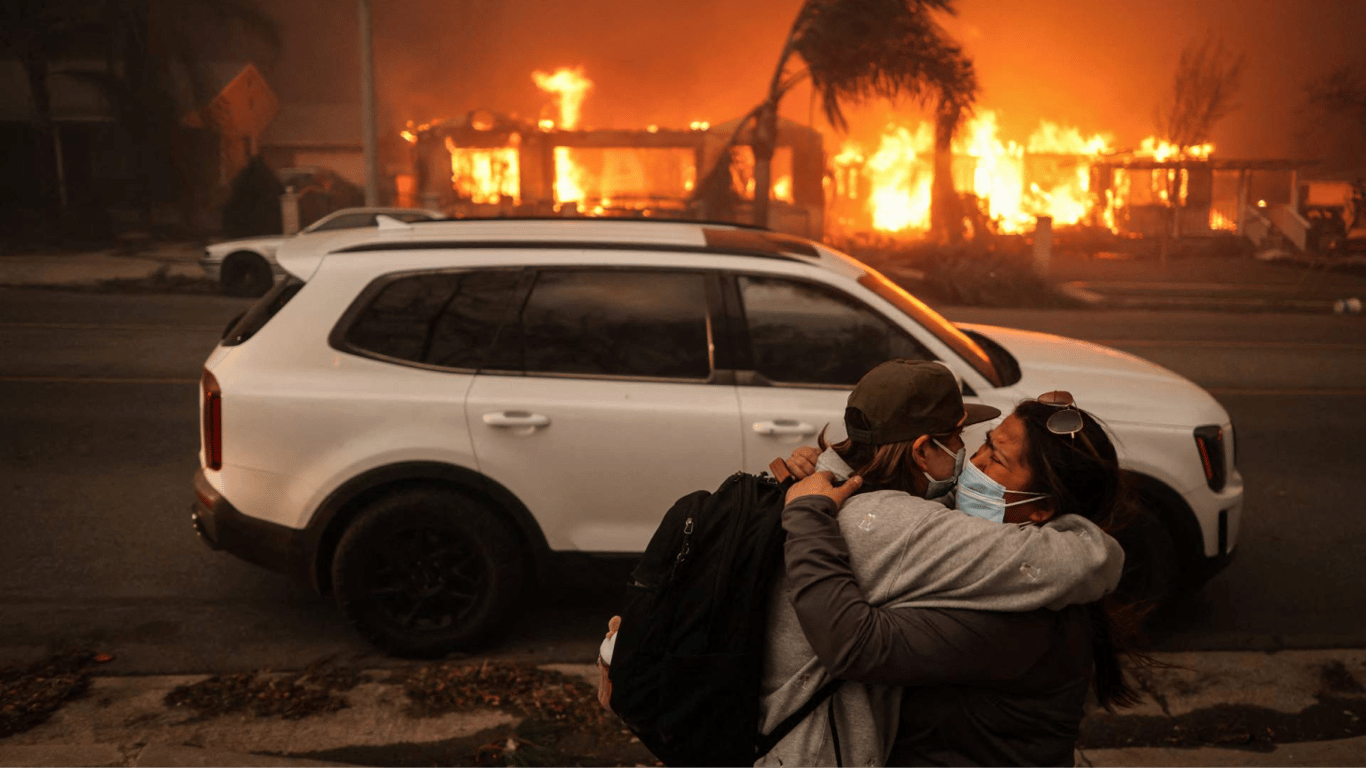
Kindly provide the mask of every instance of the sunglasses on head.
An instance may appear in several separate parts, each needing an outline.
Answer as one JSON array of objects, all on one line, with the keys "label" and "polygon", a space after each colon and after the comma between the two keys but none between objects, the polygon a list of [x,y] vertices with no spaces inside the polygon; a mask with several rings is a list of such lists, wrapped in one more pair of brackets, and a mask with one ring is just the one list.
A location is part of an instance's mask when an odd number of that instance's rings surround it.
[{"label": "sunglasses on head", "polygon": [[1073,439],[1083,429],[1084,423],[1082,415],[1076,405],[1073,395],[1068,391],[1055,390],[1043,394],[1036,398],[1036,402],[1060,409],[1048,418],[1045,425],[1050,432],[1057,435],[1067,435]]}]

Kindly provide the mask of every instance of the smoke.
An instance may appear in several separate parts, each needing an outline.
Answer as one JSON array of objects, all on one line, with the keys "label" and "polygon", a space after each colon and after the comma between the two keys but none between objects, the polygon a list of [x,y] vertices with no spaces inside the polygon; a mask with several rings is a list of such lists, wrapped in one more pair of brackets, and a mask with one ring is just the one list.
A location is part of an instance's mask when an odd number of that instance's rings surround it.
[{"label": "smoke", "polygon": [[[482,108],[535,120],[552,98],[532,82],[531,71],[580,66],[595,85],[582,106],[582,128],[686,127],[694,119],[719,123],[743,114],[762,99],[798,0],[372,0],[375,61],[382,135],[401,151],[396,137],[405,122],[460,116]],[[1112,133],[1118,146],[1131,146],[1153,132],[1153,110],[1168,88],[1182,47],[1210,30],[1247,57],[1240,109],[1216,128],[1214,142],[1222,157],[1292,156],[1307,80],[1355,57],[1366,20],[1366,4],[1352,0],[1141,0],[1084,3],[1073,0],[958,0],[959,15],[944,24],[974,58],[984,88],[979,105],[997,111],[1004,136],[1023,141],[1044,120],[1079,128],[1084,133]],[[284,49],[267,77],[285,102],[354,102],[359,99],[356,6],[349,0],[274,0],[269,11],[280,19]],[[854,135],[876,136],[890,120],[920,117],[914,105],[873,104],[850,111]],[[783,115],[831,133],[811,104],[808,90],[799,87],[784,100]]]}]

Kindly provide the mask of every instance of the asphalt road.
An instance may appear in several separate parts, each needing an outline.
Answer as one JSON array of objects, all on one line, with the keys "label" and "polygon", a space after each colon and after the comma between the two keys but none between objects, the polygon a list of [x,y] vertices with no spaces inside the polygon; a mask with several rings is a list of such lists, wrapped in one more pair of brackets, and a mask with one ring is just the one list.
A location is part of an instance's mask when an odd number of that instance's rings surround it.
[{"label": "asphalt road", "polygon": [[[196,402],[199,367],[223,327],[247,302],[214,297],[110,295],[38,290],[0,291],[0,501],[4,530],[0,546],[0,662],[73,645],[112,652],[111,674],[297,668],[332,654],[369,667],[390,664],[353,635],[331,604],[298,584],[202,546],[189,527],[188,512],[197,443]],[[1366,560],[1357,555],[1357,542],[1366,540],[1366,516],[1353,483],[1366,469],[1360,436],[1366,432],[1366,352],[1362,318],[1309,315],[971,310],[952,309],[953,320],[1009,325],[1099,341],[1148,357],[1209,387],[1230,411],[1239,430],[1239,462],[1249,490],[1238,556],[1226,571],[1160,618],[1153,635],[1159,649],[1269,649],[1285,647],[1366,647]],[[626,569],[619,564],[575,560],[562,563],[554,579],[533,597],[513,635],[494,655],[550,661],[591,660],[604,618],[616,608]]]}]

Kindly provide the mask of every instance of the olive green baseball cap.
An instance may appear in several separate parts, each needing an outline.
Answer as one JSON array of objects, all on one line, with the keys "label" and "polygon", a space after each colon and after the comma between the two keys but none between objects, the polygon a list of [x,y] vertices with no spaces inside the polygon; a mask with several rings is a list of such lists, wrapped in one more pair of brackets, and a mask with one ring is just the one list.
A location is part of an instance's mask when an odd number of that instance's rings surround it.
[{"label": "olive green baseball cap", "polygon": [[963,403],[959,382],[951,370],[937,361],[895,359],[876,366],[861,378],[848,399],[845,417],[847,434],[855,441],[875,445],[914,440],[923,435],[942,435],[967,426],[996,418],[1002,414],[999,409],[984,405]]}]

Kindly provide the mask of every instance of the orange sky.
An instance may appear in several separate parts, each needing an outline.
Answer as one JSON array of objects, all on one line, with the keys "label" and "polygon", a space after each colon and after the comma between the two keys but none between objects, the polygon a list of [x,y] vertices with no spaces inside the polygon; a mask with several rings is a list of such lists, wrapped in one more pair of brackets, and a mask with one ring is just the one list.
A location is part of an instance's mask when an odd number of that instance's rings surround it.
[{"label": "orange sky", "polygon": [[[382,130],[396,132],[403,119],[425,120],[485,108],[535,117],[548,100],[531,81],[531,70],[581,65],[596,85],[582,109],[585,127],[684,126],[695,118],[719,122],[739,115],[761,98],[798,0],[379,0],[374,5]],[[974,58],[984,89],[979,105],[999,112],[1005,138],[1024,141],[1041,119],[1114,134],[1119,147],[1151,134],[1153,108],[1168,88],[1181,47],[1210,30],[1247,56],[1240,111],[1215,129],[1218,156],[1263,157],[1313,153],[1295,142],[1304,80],[1361,54],[1361,32],[1366,29],[1366,3],[1359,0],[1129,0],[1125,2],[1065,0],[958,0],[959,16],[948,25]],[[285,26],[285,51],[267,73],[283,100],[348,101],[357,99],[356,28],[350,3],[331,0],[278,0],[271,6]],[[914,106],[877,104],[856,111],[855,133],[875,134],[892,113],[915,116]],[[806,122],[811,109],[807,93],[798,90],[784,102],[784,114]]]}]

